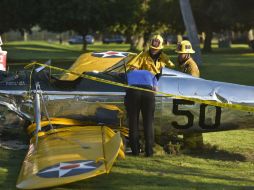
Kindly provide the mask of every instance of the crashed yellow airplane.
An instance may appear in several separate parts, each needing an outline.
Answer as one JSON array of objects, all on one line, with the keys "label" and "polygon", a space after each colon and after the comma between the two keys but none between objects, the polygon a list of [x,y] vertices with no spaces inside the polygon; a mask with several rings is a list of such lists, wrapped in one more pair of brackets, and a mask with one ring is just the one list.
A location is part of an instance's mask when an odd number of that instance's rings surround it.
[{"label": "crashed yellow airplane", "polygon": [[[0,84],[0,117],[4,127],[23,125],[26,129],[31,138],[31,142],[28,153],[23,164],[17,184],[17,188],[30,189],[55,186],[84,179],[109,172],[117,156],[124,157],[124,153],[121,136],[128,136],[128,131],[125,127],[126,119],[123,102],[126,88],[130,88],[126,83],[125,69],[128,63],[136,55],[126,52],[117,52],[110,51],[84,54],[67,70],[62,69],[43,64],[38,64],[38,68],[32,70],[21,71],[17,74],[2,72]],[[159,144],[163,136],[169,133],[175,133],[179,134],[197,132],[208,132],[247,128],[253,127],[254,119],[254,87],[221,82],[211,81],[193,77],[164,67],[159,83],[159,90],[156,95],[155,126],[156,139]],[[47,67],[64,72],[58,79],[47,72]]]}]

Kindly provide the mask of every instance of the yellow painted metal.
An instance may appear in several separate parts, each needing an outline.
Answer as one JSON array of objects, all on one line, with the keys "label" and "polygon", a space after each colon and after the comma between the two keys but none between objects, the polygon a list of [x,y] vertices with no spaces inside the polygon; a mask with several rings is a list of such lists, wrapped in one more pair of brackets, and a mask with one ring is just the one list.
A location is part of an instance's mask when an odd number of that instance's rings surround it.
[{"label": "yellow painted metal", "polygon": [[[97,70],[95,71],[103,71],[108,68],[114,65],[122,59],[124,58],[122,57],[117,57],[111,58],[105,57],[107,58],[92,56],[92,53],[84,53],[79,57],[69,69],[69,71],[81,74],[85,72]],[[78,78],[78,76],[70,73],[65,73],[64,75],[60,77],[60,80],[74,80]]]},{"label": "yellow painted metal", "polygon": [[[54,125],[53,124],[57,125],[61,124],[62,125],[67,125],[71,126],[76,125],[82,125],[85,123],[77,120],[65,118],[50,118],[50,123],[47,119],[47,121],[41,121],[41,128],[42,128],[49,125],[50,124]],[[36,127],[36,123],[32,123],[34,124],[29,125],[27,129],[28,134],[31,134],[34,130],[35,132]]]},{"label": "yellow painted metal", "polygon": [[[124,153],[122,140],[119,132],[115,133],[109,128],[105,126],[74,126],[70,127],[66,127],[57,129],[46,132],[41,136],[39,136],[37,147],[35,147],[34,139],[31,139],[31,143],[27,154],[23,163],[17,183],[17,188],[24,189],[33,189],[49,187],[70,183],[76,181],[85,179],[105,173],[109,173],[118,155],[124,159]],[[93,170],[86,172],[80,172],[79,174],[65,175],[61,175],[61,173],[70,172],[68,164],[75,168],[83,162],[93,162],[96,166]],[[59,172],[58,176],[52,177],[44,177],[49,170],[46,170],[53,166],[59,166],[57,172]],[[66,166],[61,168],[64,164]]]},{"label": "yellow painted metal", "polygon": [[[41,121],[41,128],[45,127],[51,124],[52,125],[64,125],[69,126],[86,125],[94,125],[97,123],[87,121],[83,121],[66,118],[50,118],[50,121],[46,120],[47,121]],[[114,129],[118,131],[120,130],[122,135],[126,136],[126,130],[122,131],[124,132],[122,134],[121,125],[121,120],[123,119],[124,115],[124,114],[123,110],[118,107],[114,105],[110,105],[99,103],[94,103],[93,105],[89,106],[89,113],[87,114],[93,115],[91,116],[95,115],[96,110],[98,107],[108,109],[106,110],[118,111],[118,117],[120,121],[120,126],[115,126]],[[32,135],[33,133],[36,129],[36,123],[32,123],[32,124],[28,126],[27,131],[29,135]]]}]

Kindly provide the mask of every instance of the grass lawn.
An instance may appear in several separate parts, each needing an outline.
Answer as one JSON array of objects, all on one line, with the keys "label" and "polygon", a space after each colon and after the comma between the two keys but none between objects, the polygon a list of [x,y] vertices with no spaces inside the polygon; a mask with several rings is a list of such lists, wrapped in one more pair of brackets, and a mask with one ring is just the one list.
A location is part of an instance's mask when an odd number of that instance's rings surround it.
[{"label": "grass lawn", "polygon": [[[84,189],[142,189],[146,190],[169,189],[203,189],[208,190],[221,189],[240,189],[249,190],[254,189],[254,129],[248,129],[204,134],[204,140],[208,148],[198,152],[190,154],[187,153],[176,155],[155,156],[151,158],[127,156],[126,160],[118,160],[109,175],[103,175],[93,178],[55,188],[51,188],[51,190]],[[248,85],[254,85],[254,79],[253,75],[254,67],[254,53],[249,50],[247,46],[243,45],[239,46],[234,45],[232,49],[214,49],[213,53],[206,54],[202,55],[203,63],[200,67],[202,77],[206,79],[229,82]],[[33,60],[44,61],[48,59],[52,59],[54,65],[66,68],[82,53],[80,45],[61,45],[53,43],[41,42],[13,42],[5,45],[3,49],[8,50],[8,64],[11,70],[19,70],[26,64]],[[5,150],[0,148],[0,189],[7,190],[16,189],[15,185],[22,162],[27,151],[15,151]],[[88,51],[114,50],[127,51],[130,47],[125,44],[120,45],[116,44],[102,45],[103,44],[88,45]],[[165,51],[171,55],[173,61],[176,61],[176,54],[173,52],[174,46],[168,46]]]},{"label": "grass lawn", "polygon": [[[243,130],[241,131],[234,131],[205,134],[205,143],[211,143],[219,147],[214,151],[210,150],[188,155],[189,154],[157,156],[151,158],[127,156],[126,160],[118,160],[115,164],[111,173],[107,175],[103,175],[93,178],[55,188],[51,188],[51,190],[62,190],[73,189],[77,190],[84,189],[145,189],[166,189],[222,189],[248,189],[250,190],[254,188],[254,152],[253,150],[254,144],[253,140],[254,130]],[[24,155],[26,151],[9,151],[0,149],[0,189],[15,189],[15,184]]]},{"label": "grass lawn", "polygon": [[[202,55],[203,65],[200,65],[201,77],[206,79],[227,82],[229,82],[247,85],[254,85],[254,77],[252,77],[252,72],[254,69],[254,52],[251,51],[247,45],[233,45],[233,48],[229,49],[222,49],[214,48],[213,53],[206,54]],[[61,45],[56,43],[40,42],[36,41],[34,42],[12,42],[5,45],[3,49],[8,51],[8,65],[10,70],[18,70],[23,68],[27,64],[35,60],[43,62],[52,59],[52,64],[60,67],[67,68],[71,65],[82,52],[82,45],[73,45],[65,44]],[[131,47],[127,44],[105,44],[97,43],[92,45],[88,45],[88,51],[104,51],[108,50],[127,51]],[[175,45],[165,47],[165,52],[169,54],[173,62],[176,62],[177,53],[174,53]]]}]

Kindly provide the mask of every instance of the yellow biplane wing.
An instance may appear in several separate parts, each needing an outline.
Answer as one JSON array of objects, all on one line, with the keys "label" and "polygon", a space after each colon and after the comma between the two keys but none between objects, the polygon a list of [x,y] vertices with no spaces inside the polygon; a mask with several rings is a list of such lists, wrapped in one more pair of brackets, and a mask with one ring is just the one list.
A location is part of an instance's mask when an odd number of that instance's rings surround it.
[{"label": "yellow biplane wing", "polygon": [[[93,177],[105,173],[109,173],[112,167],[112,166],[118,155],[124,157],[123,143],[119,132],[116,133],[106,126],[68,126],[60,127],[56,129],[52,129],[46,132],[42,132],[39,134],[37,146],[35,143],[35,137],[31,138],[31,143],[27,154],[23,163],[17,183],[17,188],[24,189],[33,189],[49,187],[65,184]],[[51,123],[54,124],[54,119]]]}]

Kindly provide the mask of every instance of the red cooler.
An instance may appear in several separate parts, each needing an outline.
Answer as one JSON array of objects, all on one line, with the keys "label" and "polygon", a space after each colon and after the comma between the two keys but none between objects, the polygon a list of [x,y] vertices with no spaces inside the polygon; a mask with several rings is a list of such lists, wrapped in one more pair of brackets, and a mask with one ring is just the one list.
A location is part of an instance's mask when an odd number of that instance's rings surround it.
[{"label": "red cooler", "polygon": [[7,51],[1,51],[0,49],[0,70],[5,71],[6,71],[6,65]]}]

